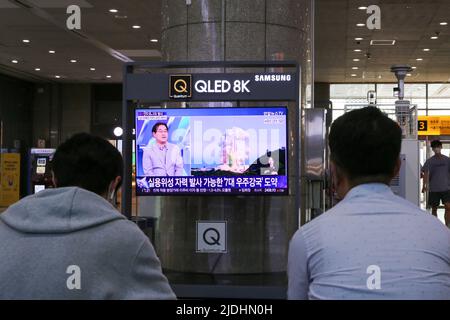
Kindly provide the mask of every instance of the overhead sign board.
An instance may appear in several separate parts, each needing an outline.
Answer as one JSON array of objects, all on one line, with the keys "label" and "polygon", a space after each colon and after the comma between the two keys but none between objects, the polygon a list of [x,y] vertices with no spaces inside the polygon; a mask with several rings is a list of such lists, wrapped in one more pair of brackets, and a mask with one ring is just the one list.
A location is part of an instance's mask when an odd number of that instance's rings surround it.
[{"label": "overhead sign board", "polygon": [[418,135],[426,136],[429,135],[450,135],[450,116],[418,116]]},{"label": "overhead sign board", "polygon": [[128,74],[127,79],[126,98],[130,100],[136,99],[139,100],[162,101],[178,100],[209,101],[240,100],[279,100],[283,101],[288,100],[295,100],[298,92],[298,84],[295,74],[291,73],[215,73],[197,74]]}]

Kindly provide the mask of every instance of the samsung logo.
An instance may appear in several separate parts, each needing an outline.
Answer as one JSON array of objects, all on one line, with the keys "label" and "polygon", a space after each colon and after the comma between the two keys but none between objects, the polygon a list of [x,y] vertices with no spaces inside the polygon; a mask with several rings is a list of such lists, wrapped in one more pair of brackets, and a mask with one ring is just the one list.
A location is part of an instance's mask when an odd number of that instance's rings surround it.
[{"label": "samsung logo", "polygon": [[279,81],[287,82],[291,81],[291,75],[289,74],[273,74],[269,75],[255,75],[255,81],[262,81],[281,82]]}]

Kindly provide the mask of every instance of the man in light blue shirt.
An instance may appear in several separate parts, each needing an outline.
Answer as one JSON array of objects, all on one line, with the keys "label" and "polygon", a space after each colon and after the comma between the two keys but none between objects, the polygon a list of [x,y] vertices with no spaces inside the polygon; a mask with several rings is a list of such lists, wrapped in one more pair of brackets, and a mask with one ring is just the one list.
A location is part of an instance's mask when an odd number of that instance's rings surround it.
[{"label": "man in light blue shirt", "polygon": [[180,148],[176,145],[168,142],[168,128],[166,124],[158,121],[152,128],[152,134],[156,141],[156,143],[144,149],[142,162],[143,166],[143,171],[145,176],[184,176],[183,167],[183,160],[181,154]]},{"label": "man in light blue shirt", "polygon": [[289,247],[288,276],[288,299],[450,299],[450,232],[441,222],[404,199],[393,194],[389,187],[390,180],[396,176],[400,168],[401,128],[374,106],[348,112],[333,123],[329,138],[333,183],[338,195],[342,200],[333,208],[314,220],[303,226],[294,234]]}]

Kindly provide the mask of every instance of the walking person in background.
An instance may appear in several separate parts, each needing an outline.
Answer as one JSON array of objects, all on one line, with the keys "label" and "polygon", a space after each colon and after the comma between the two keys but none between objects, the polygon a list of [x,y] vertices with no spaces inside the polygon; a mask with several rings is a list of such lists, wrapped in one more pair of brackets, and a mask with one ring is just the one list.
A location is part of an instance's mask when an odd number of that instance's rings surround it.
[{"label": "walking person in background", "polygon": [[438,140],[431,141],[431,147],[434,153],[432,157],[427,160],[422,168],[423,176],[423,186],[422,193],[429,191],[428,204],[432,210],[432,214],[437,218],[437,209],[441,202],[442,202],[445,208],[445,223],[450,229],[450,190],[449,186],[450,182],[450,158],[441,153],[442,147],[442,143]]}]

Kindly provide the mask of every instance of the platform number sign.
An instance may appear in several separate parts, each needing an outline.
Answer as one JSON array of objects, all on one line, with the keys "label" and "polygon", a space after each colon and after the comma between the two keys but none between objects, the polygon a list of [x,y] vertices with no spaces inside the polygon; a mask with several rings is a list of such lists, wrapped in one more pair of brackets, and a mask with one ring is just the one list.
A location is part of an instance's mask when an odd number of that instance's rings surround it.
[{"label": "platform number sign", "polygon": [[418,131],[427,131],[428,129],[428,120],[419,120],[418,123]]}]

